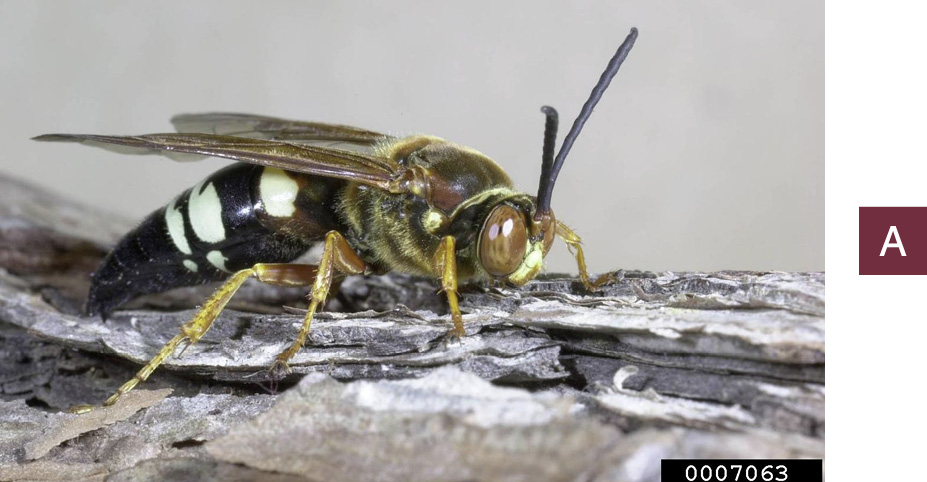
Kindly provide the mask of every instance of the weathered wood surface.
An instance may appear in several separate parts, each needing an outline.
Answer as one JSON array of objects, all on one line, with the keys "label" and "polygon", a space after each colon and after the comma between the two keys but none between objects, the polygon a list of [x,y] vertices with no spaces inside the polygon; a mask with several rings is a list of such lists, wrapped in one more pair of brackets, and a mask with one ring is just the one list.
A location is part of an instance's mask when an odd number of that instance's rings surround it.
[{"label": "weathered wood surface", "polygon": [[168,340],[209,292],[210,287],[184,289],[141,300],[106,321],[80,315],[89,275],[109,245],[130,226],[128,222],[0,177],[0,398],[0,479],[158,479],[165,474],[184,474],[196,479],[379,480],[658,480],[661,457],[824,457],[824,273],[740,272],[698,273],[628,272],[597,294],[586,293],[576,279],[550,275],[521,289],[471,287],[462,294],[468,335],[456,344],[443,341],[449,321],[434,282],[399,275],[349,278],[313,327],[312,342],[295,357],[288,380],[269,380],[266,370],[275,355],[291,342],[301,321],[304,293],[249,283],[203,340],[170,361],[122,405],[80,416],[60,412],[75,403],[99,403]]}]

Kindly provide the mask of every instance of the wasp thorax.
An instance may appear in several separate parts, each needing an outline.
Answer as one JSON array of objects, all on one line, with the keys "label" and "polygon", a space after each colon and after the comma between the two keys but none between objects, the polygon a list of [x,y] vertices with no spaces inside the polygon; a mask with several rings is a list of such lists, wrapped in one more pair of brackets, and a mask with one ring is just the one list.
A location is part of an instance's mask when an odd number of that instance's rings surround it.
[{"label": "wasp thorax", "polygon": [[527,249],[527,232],[524,217],[520,211],[510,205],[499,205],[493,209],[487,218],[482,229],[478,248],[481,263],[489,274],[499,277],[511,274],[521,265]]}]

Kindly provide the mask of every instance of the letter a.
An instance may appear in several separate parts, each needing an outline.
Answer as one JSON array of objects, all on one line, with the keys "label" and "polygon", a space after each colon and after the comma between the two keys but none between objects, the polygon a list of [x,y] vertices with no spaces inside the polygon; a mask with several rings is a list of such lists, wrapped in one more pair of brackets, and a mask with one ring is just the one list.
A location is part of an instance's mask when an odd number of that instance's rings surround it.
[{"label": "letter a", "polygon": [[[905,250],[903,246],[899,235],[896,226],[891,226],[888,233],[882,248],[880,256],[884,256],[888,248],[897,248],[900,250],[901,256],[906,256]],[[890,242],[893,234],[895,238],[896,242],[894,243]]]}]

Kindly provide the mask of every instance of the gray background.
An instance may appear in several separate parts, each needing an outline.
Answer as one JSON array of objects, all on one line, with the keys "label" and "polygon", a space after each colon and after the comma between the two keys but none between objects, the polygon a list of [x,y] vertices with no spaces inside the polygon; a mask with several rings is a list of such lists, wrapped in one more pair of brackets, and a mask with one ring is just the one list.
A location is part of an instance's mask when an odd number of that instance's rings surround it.
[{"label": "gray background", "polygon": [[[553,196],[554,212],[583,236],[591,269],[719,270],[726,269],[824,270],[824,9],[822,1],[732,2],[709,2],[353,2],[26,2],[0,1],[0,171],[139,219],[226,162],[217,160],[179,164],[155,156],[129,157],[76,145],[38,144],[27,139],[48,132],[133,134],[170,131],[169,117],[180,112],[235,111],[353,125],[396,134],[428,132],[475,148],[496,159],[525,191],[536,193],[543,125],[539,107],[547,103],[560,109],[564,134],[605,64],[632,25],[641,29],[639,41],[574,147]],[[576,271],[561,243],[548,258],[551,271]]]}]

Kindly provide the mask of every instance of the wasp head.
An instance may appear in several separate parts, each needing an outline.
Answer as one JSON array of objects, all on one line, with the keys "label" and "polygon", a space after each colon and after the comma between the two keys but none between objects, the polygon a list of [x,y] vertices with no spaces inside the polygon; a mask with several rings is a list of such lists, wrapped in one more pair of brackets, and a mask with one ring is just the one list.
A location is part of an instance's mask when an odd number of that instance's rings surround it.
[{"label": "wasp head", "polygon": [[545,105],[541,110],[546,116],[542,157],[542,166],[537,197],[509,198],[496,203],[488,212],[480,232],[477,243],[478,261],[490,276],[517,285],[522,285],[535,278],[542,267],[544,258],[550,249],[557,231],[557,223],[551,208],[551,198],[556,179],[568,153],[599,100],[628,54],[638,36],[637,28],[632,28],[629,34],[609,62],[562,143],[559,152],[554,156],[558,125],[558,112],[553,108]]},{"label": "wasp head", "polygon": [[498,203],[489,213],[484,222],[478,238],[477,251],[480,263],[486,272],[495,278],[520,286],[535,278],[543,264],[543,260],[550,249],[554,239],[556,222],[552,210],[537,219],[533,216],[534,206],[533,200],[529,199],[521,205],[510,203]]},{"label": "wasp head", "polygon": [[557,230],[557,225],[551,206],[551,198],[556,179],[568,153],[594,108],[633,46],[638,33],[636,28],[632,28],[629,34],[611,59],[581,110],[556,155],[554,155],[559,120],[557,111],[553,107],[544,106],[541,110],[546,116],[542,156],[542,166],[537,197],[532,199],[520,209],[504,204],[497,205],[487,218],[483,226],[478,247],[480,260],[487,272],[496,277],[504,277],[513,284],[522,285],[534,278],[540,270],[544,259],[551,246]]}]

